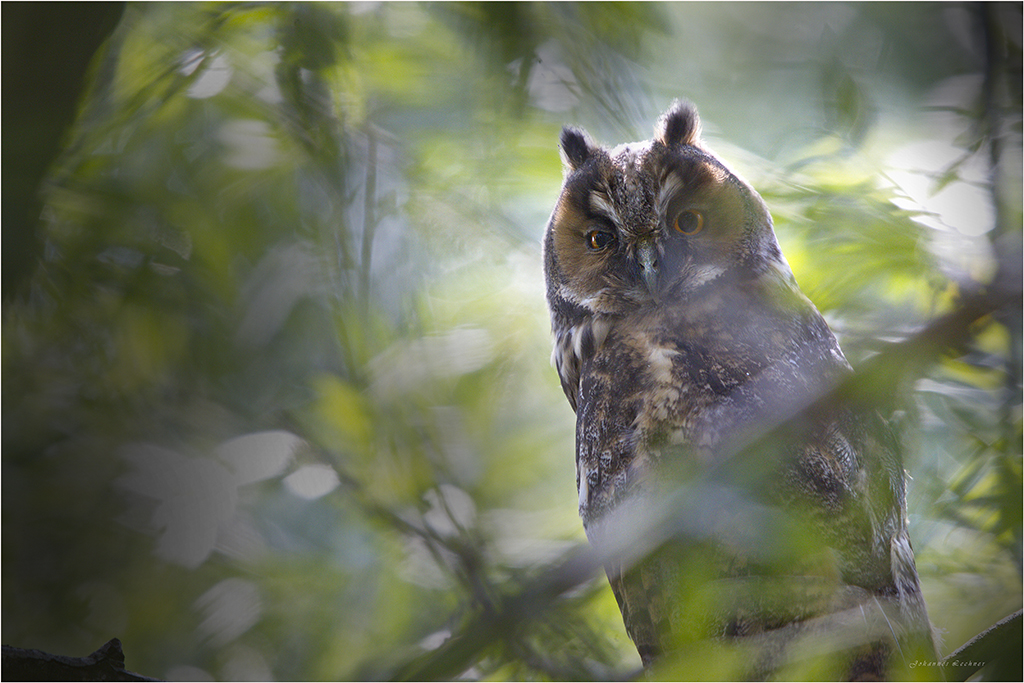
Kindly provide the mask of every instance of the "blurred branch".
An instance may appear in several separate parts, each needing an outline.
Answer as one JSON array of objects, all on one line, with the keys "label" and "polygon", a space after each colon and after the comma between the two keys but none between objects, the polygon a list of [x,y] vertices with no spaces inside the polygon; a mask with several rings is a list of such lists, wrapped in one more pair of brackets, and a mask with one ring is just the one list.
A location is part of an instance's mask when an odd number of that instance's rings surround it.
[{"label": "blurred branch", "polygon": [[[549,608],[555,600],[593,577],[610,560],[629,562],[642,558],[671,537],[695,536],[702,532],[684,525],[697,519],[695,510],[705,507],[729,506],[735,524],[737,509],[746,514],[751,529],[769,527],[781,520],[770,510],[741,499],[728,489],[709,482],[698,489],[682,486],[662,502],[651,506],[643,518],[616,519],[613,523],[630,532],[625,534],[609,533],[609,538],[616,539],[603,554],[584,544],[572,549],[513,594],[501,597],[494,608],[472,618],[459,633],[436,649],[396,667],[391,680],[440,680],[453,678],[470,666],[483,649]],[[995,285],[966,295],[954,311],[935,320],[907,340],[893,344],[861,366],[853,375],[814,396],[795,397],[786,410],[779,410],[777,421],[747,439],[736,441],[723,457],[728,461],[798,427],[807,416],[842,403],[874,405],[891,393],[892,384],[910,372],[919,372],[946,350],[960,349],[972,336],[976,324],[987,316],[1021,302],[1021,289],[1007,291]],[[714,519],[714,515],[704,514],[699,519]]]},{"label": "blurred branch", "polygon": [[523,642],[519,640],[512,644],[513,653],[518,657],[528,666],[535,670],[546,674],[551,680],[558,681],[583,680],[590,681],[626,681],[635,680],[642,676],[643,670],[639,668],[625,673],[616,671],[587,660],[576,661],[571,668],[554,661]]},{"label": "blurred branch", "polygon": [[479,544],[464,540],[466,533],[458,524],[454,516],[449,513],[449,517],[462,533],[452,536],[446,536],[438,533],[425,524],[417,524],[377,501],[367,492],[366,488],[357,478],[346,471],[339,463],[335,462],[334,467],[341,483],[363,510],[404,535],[422,540],[438,566],[443,567],[450,565],[442,555],[445,550],[457,559],[456,577],[466,585],[477,604],[481,606],[485,613],[493,613],[496,609],[492,596],[494,589],[486,580],[479,568],[483,566],[482,549]]},{"label": "blurred branch", "polygon": [[360,273],[360,292],[362,299],[362,310],[364,317],[369,315],[370,295],[370,277],[373,240],[377,224],[377,220],[375,211],[377,199],[376,195],[377,165],[377,136],[373,126],[368,124],[366,128],[367,153],[364,192],[364,209],[361,254],[359,263]]},{"label": "blurred branch", "polygon": [[436,649],[400,665],[391,675],[389,679],[399,681],[432,680],[445,680],[453,678],[470,666],[483,649],[524,623],[536,617],[557,598],[593,577],[601,567],[603,558],[592,547],[580,545],[565,553],[559,561],[550,566],[538,577],[523,586],[517,594],[501,597],[494,610],[478,615],[465,625],[460,634],[452,637]]}]

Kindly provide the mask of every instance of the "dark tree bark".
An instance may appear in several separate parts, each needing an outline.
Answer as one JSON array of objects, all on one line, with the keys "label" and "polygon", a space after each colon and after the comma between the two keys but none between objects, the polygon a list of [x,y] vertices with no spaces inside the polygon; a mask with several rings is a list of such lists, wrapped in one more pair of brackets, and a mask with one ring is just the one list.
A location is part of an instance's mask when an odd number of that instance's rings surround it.
[{"label": "dark tree bark", "polygon": [[5,680],[40,681],[152,681],[159,680],[134,673],[125,669],[125,660],[120,641],[115,637],[90,655],[83,657],[71,657],[51,654],[37,650],[3,646],[1,677]]},{"label": "dark tree bark", "polygon": [[88,67],[98,49],[118,24],[124,9],[123,2],[65,3],[24,2],[2,4],[3,50],[2,178],[3,194],[2,210],[3,298],[7,301],[25,284],[42,252],[38,224],[42,203],[39,194],[40,184],[62,148],[66,131],[78,114],[78,103],[86,84]]}]

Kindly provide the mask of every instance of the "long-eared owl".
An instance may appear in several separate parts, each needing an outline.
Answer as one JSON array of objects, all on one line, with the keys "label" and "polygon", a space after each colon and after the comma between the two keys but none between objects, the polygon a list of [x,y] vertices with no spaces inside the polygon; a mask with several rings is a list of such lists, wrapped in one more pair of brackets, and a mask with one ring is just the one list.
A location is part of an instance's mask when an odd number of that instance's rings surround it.
[{"label": "long-eared owl", "polygon": [[[812,636],[829,652],[830,676],[868,680],[908,671],[914,660],[936,655],[906,525],[904,472],[895,438],[875,413],[846,405],[822,406],[813,401],[852,372],[831,330],[813,304],[802,294],[776,240],[771,217],[762,197],[701,144],[699,116],[691,104],[677,101],[658,121],[653,139],[604,149],[577,128],[565,127],[560,138],[565,180],[544,237],[544,267],[554,339],[553,363],[576,417],[576,471],[579,511],[592,545],[608,552],[606,571],[628,631],[646,666],[695,642],[752,644],[744,676],[768,677],[808,649],[794,646]],[[655,540],[628,537],[634,525],[624,513],[664,515],[671,530]],[[678,501],[669,512],[651,505],[661,499]],[[782,423],[791,428],[763,439],[763,432]]]}]

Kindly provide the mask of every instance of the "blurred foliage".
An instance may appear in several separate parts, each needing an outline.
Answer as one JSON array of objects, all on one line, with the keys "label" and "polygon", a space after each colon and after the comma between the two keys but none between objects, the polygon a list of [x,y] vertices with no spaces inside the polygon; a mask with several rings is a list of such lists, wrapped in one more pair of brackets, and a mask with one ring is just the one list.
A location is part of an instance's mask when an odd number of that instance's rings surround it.
[{"label": "blurred foliage", "polygon": [[[606,143],[646,138],[656,117],[674,97],[690,97],[702,110],[707,141],[764,195],[800,285],[830,320],[855,368],[958,304],[961,292],[1008,290],[1015,303],[975,323],[970,339],[938,356],[908,357],[890,407],[907,436],[911,530],[930,613],[950,651],[1021,605],[1021,17],[1019,5],[518,3],[142,4],[125,7],[119,24],[93,59],[73,128],[50,125],[50,144],[14,147],[35,123],[26,116],[4,117],[3,506],[3,626],[5,643],[81,655],[117,635],[133,670],[171,679],[350,679],[410,675],[498,679],[610,679],[634,674],[639,664],[603,575],[577,558],[583,539],[573,487],[573,418],[551,369],[538,241],[559,187],[558,130],[563,123],[581,124]],[[709,657],[699,645],[663,673],[667,678],[729,677],[729,656]],[[55,91],[37,52],[5,41],[5,96],[14,67]],[[10,243],[9,195],[42,210]],[[50,166],[40,194],[15,184],[20,168]],[[48,8],[33,20],[66,28],[76,15]],[[94,48],[66,40],[71,70]],[[4,3],[5,37],[21,24]],[[792,675],[822,674],[811,661]]]}]

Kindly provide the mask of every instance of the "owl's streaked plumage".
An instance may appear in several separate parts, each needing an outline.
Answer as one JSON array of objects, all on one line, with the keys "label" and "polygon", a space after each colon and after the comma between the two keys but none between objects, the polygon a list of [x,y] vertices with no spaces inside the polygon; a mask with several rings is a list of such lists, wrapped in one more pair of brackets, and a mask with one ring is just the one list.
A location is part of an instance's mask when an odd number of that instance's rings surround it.
[{"label": "owl's streaked plumage", "polygon": [[[775,238],[770,213],[759,195],[701,144],[698,112],[688,103],[676,103],[658,122],[653,139],[605,150],[580,130],[566,127],[560,139],[566,177],[544,238],[544,261],[554,340],[553,361],[576,418],[576,464],[580,514],[592,543],[601,548],[603,522],[617,509],[659,494],[667,473],[729,471],[728,450],[742,435],[785,417],[801,397],[813,397],[851,372],[828,324],[799,289]],[[689,615],[675,570],[672,543],[633,564],[606,567],[628,631],[646,665],[679,641],[677,631],[707,622],[710,636],[744,636],[812,622],[869,603],[894,605],[895,611],[884,618],[896,641],[873,640],[851,649],[837,675],[856,678],[881,676],[910,633],[931,641],[906,527],[904,474],[897,451],[873,420],[841,407],[816,413],[800,434],[762,457],[753,467],[757,501],[797,514],[826,550],[822,558],[806,558],[807,575],[833,587],[822,597],[785,597],[786,608],[761,608],[747,604]],[[757,563],[719,547],[713,550],[719,578],[758,577]],[[751,676],[768,675],[773,663],[768,656],[751,668]]]}]

